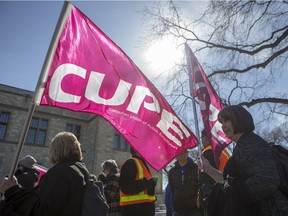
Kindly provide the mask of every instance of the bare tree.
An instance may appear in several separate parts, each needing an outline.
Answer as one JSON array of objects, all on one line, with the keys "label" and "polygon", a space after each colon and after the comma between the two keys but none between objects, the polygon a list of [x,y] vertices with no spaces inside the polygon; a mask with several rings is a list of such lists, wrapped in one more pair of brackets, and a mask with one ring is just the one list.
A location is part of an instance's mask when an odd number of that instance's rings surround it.
[{"label": "bare tree", "polygon": [[[199,7],[202,2],[159,2],[144,9],[143,14],[148,27],[148,34],[144,36],[146,44],[167,36],[173,37],[178,44],[188,43],[198,58],[213,86],[224,103],[244,105],[253,109],[262,114],[260,124],[274,118],[274,123],[287,121],[288,115],[288,106],[287,87],[280,88],[279,83],[287,76],[288,60],[288,1],[221,1],[213,0],[202,4],[207,4],[206,9],[197,17],[188,16],[194,11],[192,7]],[[164,75],[168,79],[166,86],[162,91],[179,115],[185,119],[187,114],[187,109],[191,106],[187,73],[185,63],[181,63]],[[161,79],[164,74],[159,75]]]},{"label": "bare tree", "polygon": [[273,142],[276,144],[281,145],[287,148],[288,148],[288,128],[282,125],[280,127],[276,127],[271,130],[270,131],[266,129],[259,131],[259,133],[265,140],[269,142]]}]

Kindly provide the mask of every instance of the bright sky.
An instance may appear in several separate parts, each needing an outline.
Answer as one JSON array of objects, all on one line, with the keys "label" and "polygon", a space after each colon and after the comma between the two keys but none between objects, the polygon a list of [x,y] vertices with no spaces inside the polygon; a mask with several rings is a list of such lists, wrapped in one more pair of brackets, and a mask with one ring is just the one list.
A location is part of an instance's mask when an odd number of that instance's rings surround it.
[{"label": "bright sky", "polygon": [[[34,91],[36,86],[41,69],[63,4],[63,1],[0,1],[0,83],[3,84]],[[165,40],[144,51],[139,46],[140,37],[145,31],[140,11],[147,5],[152,3],[152,1],[70,1],[85,14],[127,54],[147,77],[148,77],[160,70],[165,70],[165,67],[171,67],[170,63],[180,58],[184,53],[184,49],[176,52],[170,41]],[[175,53],[175,56],[167,55],[169,53]]]},{"label": "bright sky", "polygon": [[[47,2],[33,1],[29,2],[25,1],[0,1],[0,27],[1,31],[0,38],[0,83],[30,90],[35,90],[36,84],[58,19],[64,1],[45,1]],[[112,2],[96,1],[78,2],[70,1],[83,12],[117,44],[123,49],[130,58],[134,60],[136,56],[137,39],[142,30],[142,25],[140,25],[141,18],[138,12],[144,5],[144,3],[136,2]]]}]

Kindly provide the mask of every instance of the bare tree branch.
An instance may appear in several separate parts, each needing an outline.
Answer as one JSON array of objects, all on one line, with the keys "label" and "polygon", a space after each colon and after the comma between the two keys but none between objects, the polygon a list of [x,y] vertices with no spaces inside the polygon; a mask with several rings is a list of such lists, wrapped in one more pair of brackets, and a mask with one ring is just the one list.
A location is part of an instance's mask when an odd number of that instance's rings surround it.
[{"label": "bare tree branch", "polygon": [[253,99],[249,102],[242,102],[237,105],[240,105],[250,107],[260,103],[276,103],[286,105],[288,105],[288,99],[276,98],[259,98],[257,99]]},{"label": "bare tree branch", "polygon": [[[258,1],[244,1],[240,0],[228,1],[220,1],[212,0],[207,4],[207,8],[197,17],[189,17],[193,8],[193,3],[180,2],[170,0],[167,4],[163,2],[157,4],[153,7],[146,8],[143,12],[149,27],[148,34],[144,36],[146,42],[152,44],[154,40],[158,40],[168,36],[172,37],[181,44],[186,43],[190,45],[206,73],[208,78],[223,102],[227,104],[238,104],[252,108],[256,107],[263,115],[259,123],[264,123],[278,115],[288,119],[287,112],[288,102],[287,89],[279,89],[277,84],[283,80],[288,67],[288,27],[287,23],[288,17],[288,1],[272,1],[268,0]],[[189,88],[187,72],[185,68],[178,65],[174,71],[174,75],[165,76],[168,85],[164,87],[165,96],[180,115],[189,118],[186,111],[191,109],[191,98]],[[272,109],[269,105],[276,106]],[[275,107],[281,106],[281,110]]]}]

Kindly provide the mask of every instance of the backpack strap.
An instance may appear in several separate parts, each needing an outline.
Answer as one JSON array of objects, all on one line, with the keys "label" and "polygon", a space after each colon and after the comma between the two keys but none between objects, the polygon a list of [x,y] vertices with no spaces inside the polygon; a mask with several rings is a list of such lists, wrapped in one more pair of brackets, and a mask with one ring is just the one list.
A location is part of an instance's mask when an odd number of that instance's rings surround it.
[{"label": "backpack strap", "polygon": [[75,165],[78,169],[83,175],[85,180],[86,183],[90,177],[90,174],[88,170],[83,162],[76,162]]}]

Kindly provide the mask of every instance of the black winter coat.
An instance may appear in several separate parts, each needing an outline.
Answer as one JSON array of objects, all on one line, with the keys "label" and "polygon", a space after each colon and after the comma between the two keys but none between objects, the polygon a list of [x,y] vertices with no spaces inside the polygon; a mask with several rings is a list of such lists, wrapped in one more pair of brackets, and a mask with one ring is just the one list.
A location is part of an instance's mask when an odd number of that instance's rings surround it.
[{"label": "black winter coat", "polygon": [[189,158],[187,164],[182,168],[179,164],[177,160],[174,167],[170,169],[168,175],[168,179],[170,187],[172,194],[172,200],[173,210],[179,213],[188,213],[200,211],[197,205],[198,189],[198,168],[191,158]]},{"label": "black winter coat", "polygon": [[30,192],[20,189],[17,185],[9,189],[5,192],[6,202],[6,212],[10,211],[11,215],[32,216],[77,216],[81,215],[82,202],[84,191],[85,180],[83,175],[76,166],[85,167],[83,162],[72,160],[66,160],[60,162],[47,171],[40,183],[39,186]]},{"label": "black winter coat", "polygon": [[[288,216],[288,198],[279,189],[280,181],[276,163],[271,147],[267,142],[257,135],[251,132],[252,133],[245,133],[240,137],[234,150],[232,158],[227,163],[224,172],[225,175],[230,175],[233,177],[221,183],[218,183],[209,196],[210,202],[210,206],[208,202],[208,211],[215,212],[209,215],[213,216],[230,216],[232,212],[228,209],[234,209],[235,213],[232,215],[247,216],[254,216],[258,215],[263,216]],[[223,210],[223,206],[227,206],[226,213],[221,212],[220,205]],[[242,211],[246,208],[246,212]],[[241,209],[241,211],[236,209]]]},{"label": "black winter coat", "polygon": [[261,216],[288,216],[288,198],[279,189],[280,179],[277,167],[271,147],[267,142],[257,135],[251,132],[243,134],[238,141],[233,154],[238,169],[240,174],[244,179],[243,186],[243,190],[245,194],[245,198],[248,204],[254,204],[259,205]]}]

